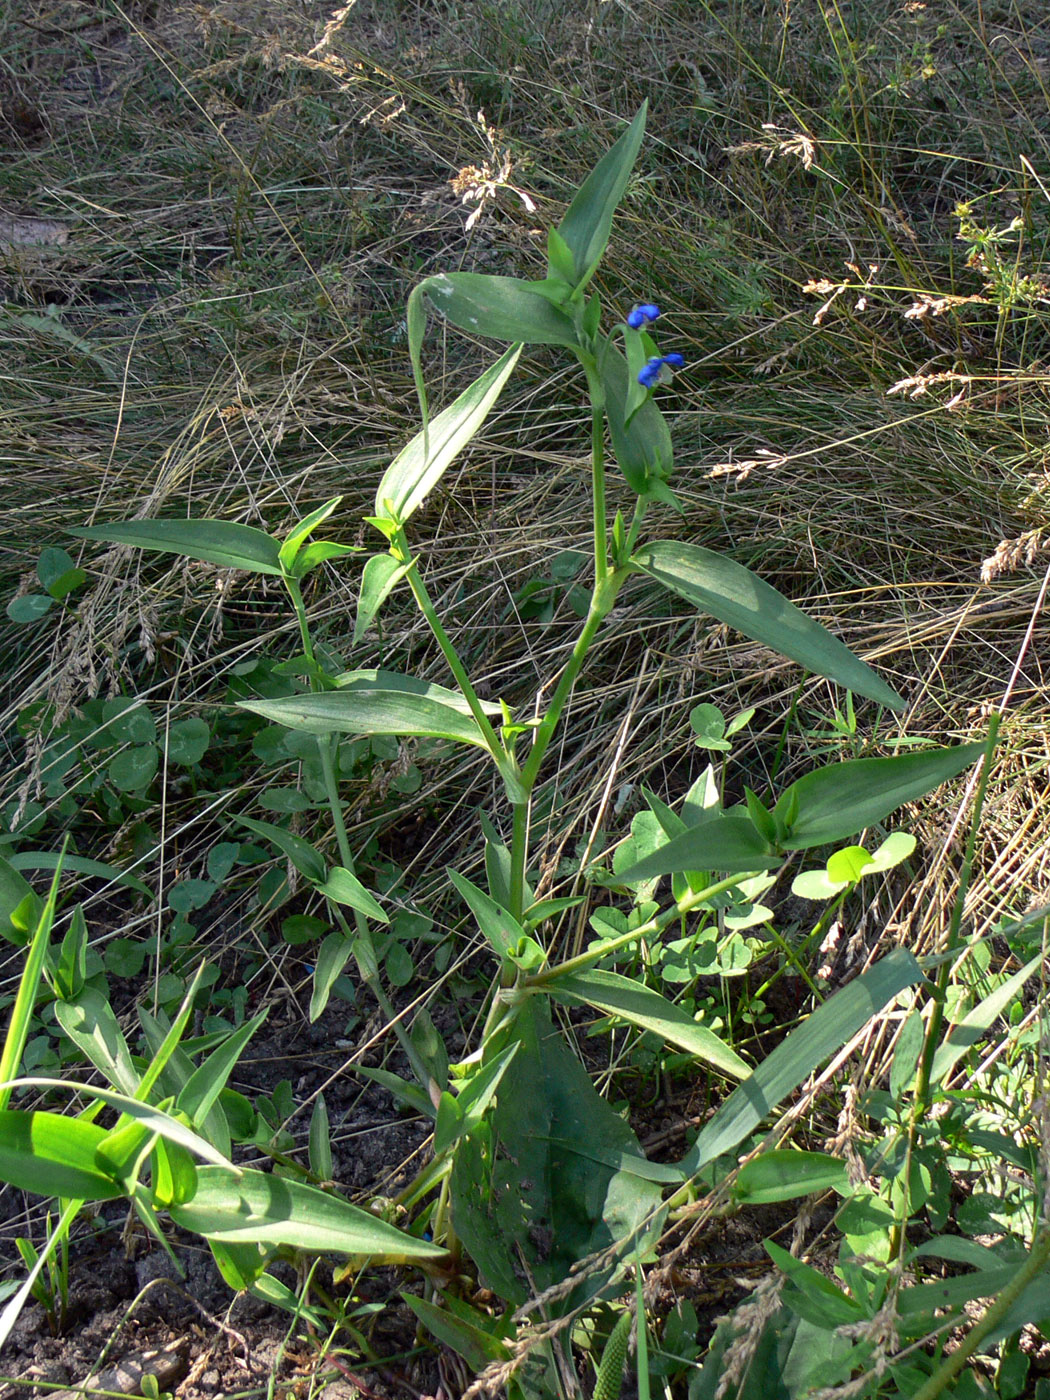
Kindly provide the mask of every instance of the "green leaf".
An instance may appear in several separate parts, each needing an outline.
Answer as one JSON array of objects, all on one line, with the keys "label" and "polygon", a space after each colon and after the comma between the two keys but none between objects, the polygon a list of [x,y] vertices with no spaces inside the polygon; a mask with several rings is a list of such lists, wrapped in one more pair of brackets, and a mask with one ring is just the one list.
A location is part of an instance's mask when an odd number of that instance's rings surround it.
[{"label": "green leaf", "polygon": [[207,1118],[248,1043],[265,1021],[269,1011],[265,1008],[231,1033],[220,1045],[216,1047],[190,1076],[178,1095],[177,1108],[188,1115],[193,1123],[202,1129]]},{"label": "green leaf", "polygon": [[905,702],[845,645],[743,565],[704,547],[678,541],[659,541],[637,551],[633,560],[644,573],[712,616],[815,673],[832,680],[846,688],[893,709],[903,709]]},{"label": "green leaf", "polygon": [[140,1078],[133,1065],[130,1050],[109,1001],[98,988],[85,984],[75,998],[55,1001],[55,1016],[61,1028],[90,1063],[94,1065],[117,1088],[129,1096],[135,1096]]},{"label": "green leaf", "polygon": [[324,1181],[331,1181],[333,1174],[333,1158],[328,1114],[324,1094],[319,1092],[311,1116],[308,1137],[308,1157],[311,1170]]},{"label": "green leaf", "polygon": [[81,538],[167,552],[224,567],[277,575],[281,573],[278,542],[264,532],[244,524],[210,519],[164,519],[133,521],[78,528],[67,532]]},{"label": "green leaf", "polygon": [[350,687],[336,691],[271,700],[241,701],[239,706],[288,727],[323,736],[339,733],[362,735],[389,734],[401,737],[422,737],[441,738],[489,749],[476,722],[458,706],[415,693],[402,684],[394,688]]},{"label": "green leaf", "polygon": [[300,579],[320,564],[329,560],[363,552],[361,547],[341,544],[331,541],[317,541],[308,545],[300,551],[296,558],[292,571],[293,577]]},{"label": "green leaf", "polygon": [[969,1012],[952,1030],[950,1035],[936,1050],[930,1075],[930,1084],[937,1084],[944,1080],[956,1063],[978,1043],[985,1038],[990,1027],[1004,1012],[1016,998],[1024,984],[1041,965],[1042,958],[1040,953],[1006,980]]},{"label": "green leaf", "polygon": [[122,1185],[96,1166],[95,1151],[107,1135],[106,1130],[86,1120],[43,1111],[30,1112],[5,1109],[0,1111],[0,1180],[35,1195],[98,1201],[118,1198],[125,1194]]},{"label": "green leaf", "polygon": [[681,1166],[689,1175],[736,1147],[750,1133],[825,1060],[840,1050],[863,1025],[904,989],[922,979],[921,969],[910,952],[897,948],[884,959],[824,1002],[801,1026],[791,1032],[741,1085],[724,1101],[703,1129]]},{"label": "green leaf", "polygon": [[335,982],[342,973],[352,954],[354,940],[345,936],[341,931],[334,931],[323,940],[317,951],[309,1013],[311,1023],[315,1022],[326,1008]]},{"label": "green leaf", "polygon": [[572,320],[547,299],[531,289],[529,282],[509,277],[463,272],[455,272],[428,277],[414,289],[410,301],[426,296],[435,310],[453,324],[467,332],[512,343],[576,346],[578,338]]},{"label": "green leaf", "polygon": [[278,825],[236,814],[232,819],[240,825],[245,826],[259,836],[271,842],[286,855],[300,874],[315,883],[322,883],[326,877],[326,863],[323,856],[309,843]]},{"label": "green leaf", "polygon": [[749,1205],[774,1203],[832,1189],[844,1197],[852,1192],[846,1163],[842,1160],[823,1153],[790,1149],[774,1149],[763,1153],[742,1167],[732,1188],[732,1197],[735,1202]]},{"label": "green leaf", "polygon": [[108,779],[118,791],[128,793],[140,793],[150,784],[158,769],[159,753],[155,744],[149,743],[122,750],[111,759],[107,767]]},{"label": "green leaf", "polygon": [[[29,945],[0,1053],[0,1080],[11,1080],[17,1072],[23,1058],[42,977],[45,969],[60,885],[61,868],[56,869],[46,902],[41,902],[31,890],[24,896],[19,895],[19,884],[25,884],[14,871],[0,863],[0,873],[4,874],[5,893],[18,895],[18,904],[12,914],[12,923],[16,921],[21,908],[33,915]],[[11,1097],[11,1088],[0,1087],[0,1108],[6,1109]],[[63,854],[68,840],[63,845]]]},{"label": "green leaf", "polygon": [[515,951],[526,937],[525,929],[510,913],[472,882],[449,867],[446,872],[451,882],[469,907],[482,933],[501,959],[512,960]]},{"label": "green leaf", "polygon": [[86,581],[87,576],[83,570],[77,567],[69,554],[64,549],[49,547],[42,551],[37,564],[37,574],[41,584],[53,599],[61,600]]},{"label": "green leaf", "polygon": [[591,969],[552,977],[543,986],[557,1000],[577,1004],[588,1004],[606,1013],[622,1017],[645,1031],[649,1031],[735,1079],[744,1079],[750,1072],[749,1066],[717,1036],[659,993],[638,982],[611,971]]},{"label": "green leaf", "polygon": [[[902,805],[928,793],[972,765],[986,751],[983,742],[949,748],[912,752],[885,758],[856,759],[815,769],[782,792],[774,813],[783,818],[782,829],[787,829],[781,843],[786,850],[800,850],[841,840],[881,821]],[[785,815],[794,809],[794,819]]]},{"label": "green leaf", "polygon": [[626,188],[644,136],[647,106],[645,101],[628,128],[588,175],[570,205],[558,229],[561,238],[572,253],[577,289],[585,286],[597,268],[609,240],[613,216]]},{"label": "green leaf", "polygon": [[314,1186],[246,1168],[238,1178],[217,1167],[204,1166],[198,1170],[198,1188],[192,1200],[169,1209],[173,1219],[184,1228],[224,1244],[251,1244],[282,1245],[318,1253],[335,1253],[367,1257],[374,1264],[441,1258],[446,1252],[437,1245],[411,1237],[368,1212]]},{"label": "green leaf", "polygon": [[19,946],[25,944],[36,925],[43,903],[32,887],[21,875],[13,862],[0,858],[0,937]]},{"label": "green leaf", "polygon": [[373,555],[366,563],[363,571],[353,637],[353,645],[357,645],[368,629],[385,600],[408,571],[410,565],[403,564],[389,554]]},{"label": "green leaf", "polygon": [[51,608],[55,600],[50,596],[38,594],[24,594],[9,601],[6,611],[10,621],[21,625],[33,623],[45,615]]},{"label": "green leaf", "polygon": [[520,1043],[512,1068],[501,1080],[494,1110],[456,1148],[450,1183],[453,1225],[488,1288],[515,1304],[569,1278],[572,1267],[595,1252],[604,1251],[600,1264],[582,1274],[576,1287],[547,1300],[553,1315],[563,1315],[602,1293],[616,1277],[620,1259],[662,1222],[660,1185],[642,1175],[658,1168],[644,1159],[630,1126],[598,1095],[587,1072],[554,1029],[542,999],[532,996],[520,1010],[502,1044],[497,1036],[488,1051],[497,1055]]},{"label": "green leaf", "polygon": [[349,870],[340,866],[332,868],[325,883],[319,886],[320,892],[335,903],[353,908],[367,917],[383,924],[389,924],[388,915],[358,878]]},{"label": "green leaf", "polygon": [[547,247],[548,251],[548,280],[559,280],[567,285],[567,290],[571,292],[576,280],[575,262],[571,249],[559,232],[552,227],[548,231]]},{"label": "green leaf", "polygon": [[148,708],[137,697],[120,696],[105,702],[102,708],[102,723],[96,737],[106,744],[133,744],[143,745],[155,742],[157,738],[157,723]]},{"label": "green leaf", "polygon": [[780,864],[782,860],[756,830],[750,818],[742,808],[723,812],[713,812],[638,862],[617,872],[617,877],[629,882],[673,873],[715,871],[730,873],[768,870]]},{"label": "green leaf", "polygon": [[294,564],[301,548],[312,531],[325,521],[333,512],[342,500],[342,496],[336,496],[328,500],[305,517],[290,531],[278,549],[278,559],[281,566],[287,573],[294,573]]},{"label": "green leaf", "polygon": [[479,1373],[491,1362],[508,1360],[511,1354],[508,1344],[485,1330],[481,1323],[491,1325],[492,1319],[480,1313],[477,1326],[463,1318],[454,1316],[447,1310],[403,1291],[401,1298],[432,1335],[464,1359],[472,1371]]},{"label": "green leaf", "polygon": [[632,383],[626,359],[616,348],[610,346],[603,349],[600,365],[607,419],[614,456],[630,487],[641,497],[653,495],[657,484],[667,480],[673,471],[673,453],[669,429],[662,413],[651,396],[628,418],[628,404]]},{"label": "green leaf", "polygon": [[184,766],[189,766],[199,763],[209,746],[211,734],[210,728],[204,720],[194,717],[172,723],[169,729],[167,755],[169,761]]},{"label": "green leaf", "polygon": [[376,491],[375,516],[404,524],[423,502],[458,455],[477,434],[500,394],[520,355],[520,345],[514,345],[474,382],[447,408],[430,421],[397,456],[384,474]]}]

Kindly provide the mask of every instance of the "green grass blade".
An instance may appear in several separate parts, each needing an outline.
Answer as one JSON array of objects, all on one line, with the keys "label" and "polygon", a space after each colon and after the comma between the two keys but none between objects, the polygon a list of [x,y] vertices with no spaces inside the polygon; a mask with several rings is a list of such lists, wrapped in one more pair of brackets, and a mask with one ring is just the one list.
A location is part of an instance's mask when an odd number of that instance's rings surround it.
[{"label": "green grass blade", "polygon": [[[45,964],[61,878],[61,859],[55,870],[48,897],[40,914],[28,949],[0,1059],[0,1110],[6,1109],[10,1099],[11,1090],[8,1084],[17,1074],[25,1049],[37,995]],[[78,1194],[72,1190],[68,1195]]]}]

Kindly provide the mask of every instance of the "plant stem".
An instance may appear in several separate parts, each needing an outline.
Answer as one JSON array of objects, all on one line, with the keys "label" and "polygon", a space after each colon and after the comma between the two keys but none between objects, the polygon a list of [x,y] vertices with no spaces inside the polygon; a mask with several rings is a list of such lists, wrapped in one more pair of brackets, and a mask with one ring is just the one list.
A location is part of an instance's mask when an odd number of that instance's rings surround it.
[{"label": "plant stem", "polygon": [[[934,990],[931,995],[932,1004],[916,1078],[908,1121],[902,1213],[890,1232],[890,1257],[898,1256],[904,1248],[906,1218],[910,1204],[912,1164],[919,1124],[929,1108],[933,1065],[943,1026],[945,1004],[953,958],[949,956],[939,965]],[[959,950],[961,924],[972,871],[977,837],[1001,720],[999,712],[990,716],[988,735],[975,796],[973,814],[955,899],[950,919],[944,952],[951,955]]]},{"label": "plant stem", "polygon": [[722,893],[735,887],[744,876],[740,874],[733,874],[700,891],[690,891],[675,904],[637,927],[575,957],[527,978],[524,985],[529,991],[536,991],[555,981],[562,975],[584,969],[622,947],[649,935],[660,932],[677,919]]},{"label": "plant stem", "polygon": [[1034,1238],[1028,1260],[1013,1280],[1006,1286],[973,1327],[959,1346],[917,1392],[912,1396],[912,1400],[935,1400],[960,1373],[982,1342],[999,1324],[1026,1288],[1044,1273],[1050,1260],[1050,1222],[1044,1222]]},{"label": "plant stem", "polygon": [[602,395],[596,392],[592,376],[588,373],[588,382],[591,393],[592,439],[592,483],[595,583],[596,591],[609,573],[604,466],[604,438],[605,424]]},{"label": "plant stem", "polygon": [[517,780],[517,765],[502,745],[484,709],[463,663],[443,626],[419,574],[417,559],[412,555],[403,531],[399,530],[391,543],[391,553],[407,568],[406,577],[418,607],[433,634],[483,736],[487,746],[513,799],[520,796]]},{"label": "plant stem", "polygon": [[514,804],[512,810],[513,818],[511,850],[510,897],[510,914],[520,922],[524,909],[525,870],[527,858],[529,820],[529,802]]}]

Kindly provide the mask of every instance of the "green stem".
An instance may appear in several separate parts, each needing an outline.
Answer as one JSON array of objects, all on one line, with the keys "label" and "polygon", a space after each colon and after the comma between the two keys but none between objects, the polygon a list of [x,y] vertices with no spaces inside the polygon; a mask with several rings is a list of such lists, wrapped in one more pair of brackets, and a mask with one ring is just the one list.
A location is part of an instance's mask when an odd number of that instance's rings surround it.
[{"label": "green stem", "polygon": [[511,849],[510,898],[510,914],[520,922],[524,909],[525,870],[527,858],[529,815],[529,803],[527,801],[512,806],[513,819]]},{"label": "green stem", "polygon": [[1034,1238],[1028,1260],[1014,1279],[1006,1286],[973,1327],[959,1346],[917,1392],[912,1396],[912,1400],[935,1400],[961,1372],[986,1337],[997,1328],[1010,1309],[1028,1286],[1044,1274],[1050,1259],[1050,1223],[1044,1222]]},{"label": "green stem", "polygon": [[562,673],[547,711],[535,732],[532,748],[521,770],[521,783],[526,792],[531,793],[537,774],[595,634],[614,604],[617,593],[626,575],[626,570],[609,573],[600,589],[596,584],[584,626]]},{"label": "green stem", "polygon": [[[944,1022],[944,1009],[954,957],[948,956],[939,966],[932,996],[932,1005],[916,1076],[911,1108],[908,1119],[902,1216],[906,1217],[910,1204],[912,1163],[919,1125],[930,1105],[932,1069]],[[974,809],[944,950],[949,956],[959,951],[962,919],[972,871],[977,838],[1001,720],[999,712],[990,716],[988,735],[974,802]],[[890,1257],[898,1256],[904,1248],[906,1218],[899,1218],[890,1232]]]},{"label": "green stem", "polygon": [[483,736],[487,746],[508,788],[512,788],[517,775],[513,758],[505,751],[484,709],[463,663],[443,626],[419,574],[418,562],[411,553],[403,530],[399,530],[391,543],[391,552],[407,568],[406,577],[418,607],[437,642]]},{"label": "green stem", "polygon": [[605,423],[602,397],[596,393],[589,374],[588,380],[591,391],[592,437],[592,483],[595,583],[596,591],[609,573],[604,465],[604,439]]}]

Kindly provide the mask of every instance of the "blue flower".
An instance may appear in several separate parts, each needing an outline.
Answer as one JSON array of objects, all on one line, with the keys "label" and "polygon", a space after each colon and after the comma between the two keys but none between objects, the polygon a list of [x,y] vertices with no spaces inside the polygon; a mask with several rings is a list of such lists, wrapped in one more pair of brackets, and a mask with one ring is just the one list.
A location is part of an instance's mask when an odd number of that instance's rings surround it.
[{"label": "blue flower", "polygon": [[672,376],[669,369],[665,369],[665,365],[680,369],[685,363],[684,356],[677,352],[672,352],[666,355],[651,357],[637,376],[638,383],[647,389],[651,389],[660,384],[670,383]]},{"label": "blue flower", "polygon": [[657,305],[650,303],[643,303],[635,306],[628,314],[626,319],[627,325],[634,329],[639,330],[660,316],[660,309]]},{"label": "blue flower", "polygon": [[659,380],[664,361],[663,357],[657,356],[650,358],[637,377],[639,384],[648,389],[655,387]]}]

